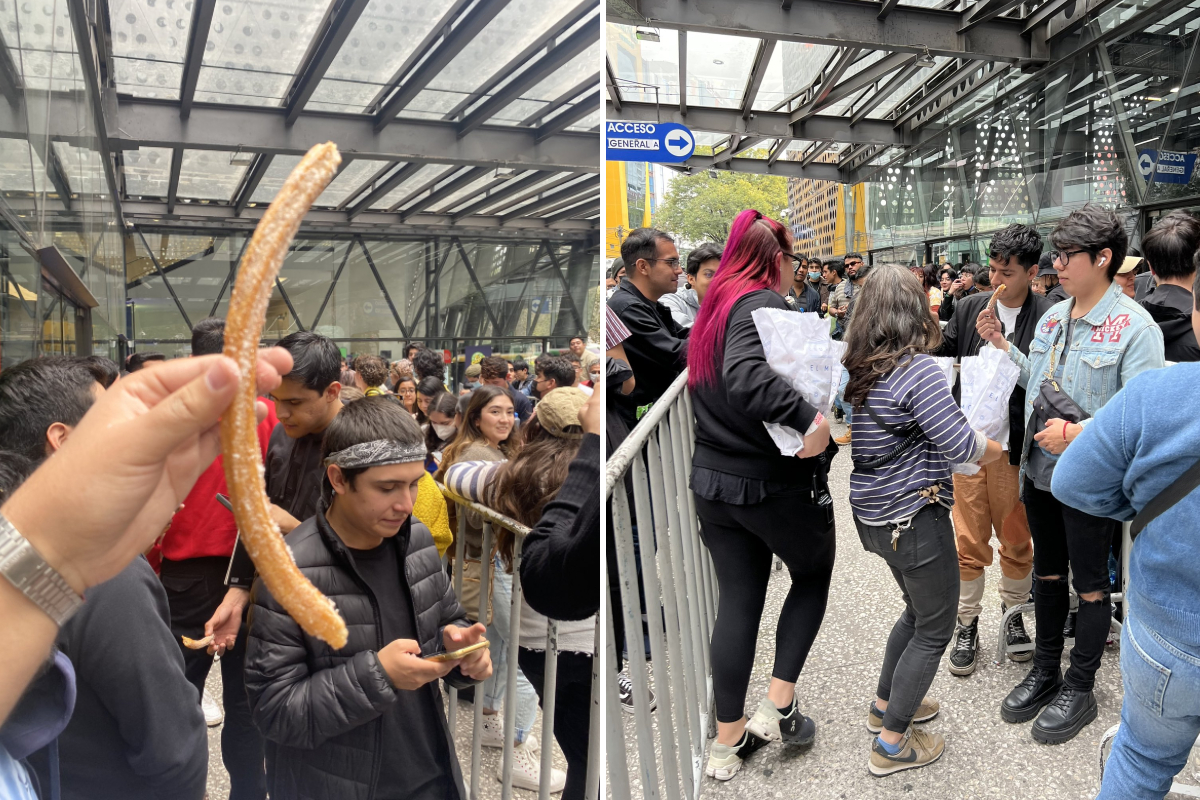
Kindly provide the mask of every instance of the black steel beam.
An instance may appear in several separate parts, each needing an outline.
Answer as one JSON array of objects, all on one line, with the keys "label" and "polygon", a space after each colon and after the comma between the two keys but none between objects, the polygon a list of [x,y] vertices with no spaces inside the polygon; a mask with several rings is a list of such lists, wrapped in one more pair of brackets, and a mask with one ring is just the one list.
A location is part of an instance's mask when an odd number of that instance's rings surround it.
[{"label": "black steel beam", "polygon": [[[600,76],[598,71],[561,94],[545,106],[539,109],[522,120],[518,125],[523,127],[535,125],[554,115],[586,92],[595,92],[598,85]],[[596,110],[600,107],[597,103]]]},{"label": "black steel beam", "polygon": [[458,125],[457,136],[461,138],[476,130],[506,106],[519,99],[522,93],[532,88],[586,50],[599,38],[599,17],[594,24],[586,24],[559,43],[543,56],[526,67],[522,72],[515,76],[501,89],[469,113]]},{"label": "black steel beam", "polygon": [[753,111],[753,106],[766,71],[778,41],[770,37],[760,42],[743,94],[741,106],[741,112],[743,119],[748,119]]},{"label": "black steel beam", "polygon": [[[378,169],[369,178],[348,194],[344,198],[335,208],[339,211],[345,210],[355,202],[364,192],[372,189],[380,181],[386,178],[391,171],[397,166],[393,163],[385,163]],[[339,169],[339,173],[346,166],[345,161]]]},{"label": "black steel beam", "polygon": [[[538,171],[512,180],[504,186],[492,192],[471,205],[456,212],[452,215],[455,221],[471,215],[480,210],[493,206],[499,201],[510,197],[523,191],[531,186],[547,179],[550,173]],[[563,176],[565,181],[567,176]]]},{"label": "black steel beam", "polygon": [[365,257],[367,263],[372,273],[376,280],[378,286],[384,297],[396,323],[401,331],[406,340],[411,338],[408,331],[398,312],[375,264],[370,252],[361,236],[357,237],[359,245]]},{"label": "black steel beam", "polygon": [[555,222],[572,218],[590,210],[594,213],[598,213],[600,196],[597,191],[579,203],[571,206],[565,209],[544,217],[549,222]]},{"label": "black steel beam", "polygon": [[183,67],[180,94],[179,116],[183,119],[187,119],[191,111],[200,71],[217,0],[194,0],[186,53]]},{"label": "black steel beam", "polygon": [[374,121],[375,130],[380,130],[394,120],[401,110],[409,104],[491,21],[508,4],[509,0],[477,0],[471,8],[463,10],[440,41],[432,45],[419,63],[415,64],[408,74],[402,77],[391,96],[384,102]]},{"label": "black steel beam", "polygon": [[[568,107],[560,113],[542,124],[536,131],[535,140],[539,142],[559,133],[571,125],[599,110],[598,98],[594,93],[594,89],[589,89],[587,96]],[[598,74],[594,80],[599,78]]]},{"label": "black steel beam", "polygon": [[[599,172],[597,133],[565,131],[537,143],[535,130],[510,126],[484,126],[468,137],[456,139],[457,127],[453,123],[429,120],[398,120],[377,132],[369,116],[352,114],[304,113],[289,127],[284,109],[195,103],[188,121],[180,120],[176,104],[120,96],[118,107],[119,130],[115,126],[110,139],[114,147],[129,149],[148,146],[234,151],[266,152],[301,156],[317,143],[331,140],[356,157],[401,162]],[[50,114],[51,138],[78,137],[70,100],[62,99],[64,117]],[[27,126],[0,106],[0,136],[11,126],[23,130]]]},{"label": "black steel beam", "polygon": [[[87,13],[84,0],[67,0],[73,35],[83,75],[95,137],[84,146],[97,148],[115,209],[118,223],[124,227],[120,189],[117,181],[114,160],[109,140],[102,95],[105,85],[100,76],[100,63],[94,46],[93,29]],[[77,106],[78,98],[72,94],[70,104],[75,110],[70,111],[66,120],[55,118],[51,124],[62,124],[75,127],[78,134]],[[12,138],[28,138],[19,136]]]},{"label": "black steel beam", "polygon": [[292,317],[300,331],[306,330],[302,321],[301,321],[284,288],[279,276],[275,277],[275,284]]},{"label": "black steel beam", "polygon": [[[679,110],[681,115],[687,115],[687,30],[680,30],[677,37],[678,41],[679,87]],[[620,103],[615,103],[619,111]]]},{"label": "black steel beam", "polygon": [[323,314],[332,295],[348,259],[353,246],[353,242],[347,242],[345,252],[341,261],[330,283],[325,296],[315,316],[312,326],[314,330],[318,327],[320,319]]},{"label": "black steel beam", "polygon": [[164,285],[189,329],[192,328],[192,324],[173,287],[170,283],[158,261],[140,229],[137,232],[156,271],[162,279]]},{"label": "black steel beam", "polygon": [[[907,68],[917,58],[910,53],[893,53],[885,56],[871,65],[826,91],[822,100],[814,100],[810,107],[812,112],[818,112],[848,98],[862,89],[881,80],[898,69],[907,74]],[[881,101],[888,96],[885,87],[877,91]],[[796,118],[802,119],[803,115]]]},{"label": "black steel beam", "polygon": [[396,209],[402,220],[434,205],[454,193],[464,188],[469,184],[488,174],[490,170],[486,168],[472,168],[464,171],[436,189],[427,196],[418,200],[410,206],[402,210]]},{"label": "black steel beam", "polygon": [[994,62],[969,62],[947,78],[943,83],[933,88],[923,97],[902,110],[894,121],[897,127],[903,126],[918,127],[931,121],[934,117],[947,110],[956,104],[960,104],[969,96],[989,85],[1004,74],[1012,65]]},{"label": "black steel beam", "polygon": [[791,114],[791,122],[798,122],[814,114],[818,106],[822,105],[843,75],[858,58],[860,52],[859,48],[850,47],[842,50],[836,61],[827,73],[822,75],[820,85],[815,87],[813,93],[808,102]]},{"label": "black steel beam", "polygon": [[335,0],[329,7],[299,66],[285,95],[283,103],[288,124],[294,123],[309,100],[368,4],[369,0]]},{"label": "black steel beam", "polygon": [[910,63],[905,67],[901,69],[854,110],[850,118],[850,125],[856,125],[863,120],[880,104],[892,96],[894,92],[924,67],[919,66],[914,63]]},{"label": "black steel beam", "polygon": [[554,205],[569,198],[585,196],[595,191],[596,187],[591,185],[591,181],[586,181],[555,192],[549,193],[537,200],[514,211],[500,216],[502,225],[512,220],[520,217],[526,217],[534,212]]},{"label": "black steel beam", "polygon": [[[782,158],[772,165],[765,159],[735,158],[725,163],[722,168],[738,172],[780,175],[786,177],[807,178],[830,181],[843,181],[842,176],[836,164],[815,163],[803,168],[799,162]],[[697,156],[693,155],[684,165],[693,171],[706,169],[716,166],[712,156]]]},{"label": "black steel beam", "polygon": [[964,11],[964,25],[960,30],[965,33],[983,23],[991,20],[1021,5],[1024,0],[980,0]]},{"label": "black steel beam", "polygon": [[19,71],[10,51],[5,42],[3,36],[0,36],[0,91],[8,101],[11,106],[15,109],[22,104],[24,85]]},{"label": "black steel beam", "polygon": [[72,207],[72,195],[67,174],[52,143],[40,136],[32,136],[28,141],[42,162],[48,177],[64,207],[69,211]]},{"label": "black steel beam", "polygon": [[[606,87],[609,97],[609,101],[618,113],[621,111],[623,103],[619,89],[616,85],[611,63],[606,55],[606,72],[605,77]],[[687,113],[681,99],[681,105],[680,109],[681,113]],[[685,92],[682,86],[681,87],[681,97]]]},{"label": "black steel beam", "polygon": [[378,200],[388,194],[421,169],[422,165],[413,163],[408,163],[401,167],[388,178],[369,191],[366,196],[348,209],[347,213],[349,218],[353,219],[367,209]]},{"label": "black steel beam", "polygon": [[173,148],[169,173],[169,179],[167,199],[167,214],[174,214],[177,198],[177,193],[180,176],[183,151],[181,148]]},{"label": "black steel beam", "polygon": [[563,296],[567,302],[570,310],[575,319],[577,331],[581,332],[586,330],[583,321],[573,297],[570,292],[570,286],[559,264],[558,260],[548,242],[543,240],[542,245],[550,259],[552,268],[559,278],[563,288]]},{"label": "black steel beam", "polygon": [[251,168],[247,172],[239,189],[235,194],[235,199],[234,203],[235,215],[240,215],[250,201],[253,195],[275,156],[271,154],[260,154]]},{"label": "black steel beam", "polygon": [[1040,58],[1031,51],[1031,42],[1022,36],[1022,21],[999,18],[984,23],[961,35],[962,14],[954,11],[897,4],[880,17],[883,8],[878,0],[794,0],[791,11],[781,9],[777,0],[638,0],[636,14],[629,14],[622,3],[609,3],[607,9],[606,21],[636,25],[801,42],[844,47],[922,53],[925,46],[935,55],[1014,62]]},{"label": "black steel beam", "polygon": [[881,21],[885,20],[890,13],[895,9],[898,4],[898,0],[881,0],[877,18]]},{"label": "black steel beam", "polygon": [[456,236],[452,241],[456,245],[463,263],[471,280],[480,293],[480,298],[484,306],[485,311],[495,331],[501,330],[499,323],[487,299],[486,292],[479,280],[472,264],[460,240]]}]

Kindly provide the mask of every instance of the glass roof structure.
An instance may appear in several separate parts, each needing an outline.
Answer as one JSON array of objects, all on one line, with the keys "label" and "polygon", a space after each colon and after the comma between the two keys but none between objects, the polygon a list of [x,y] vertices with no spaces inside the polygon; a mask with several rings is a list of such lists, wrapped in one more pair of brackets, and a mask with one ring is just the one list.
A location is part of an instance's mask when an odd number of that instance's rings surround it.
[{"label": "glass roof structure", "polygon": [[[29,0],[0,6],[0,197],[14,214],[56,214],[94,193],[114,196],[123,222],[230,230],[252,229],[303,152],[318,142],[335,141],[343,155],[342,168],[304,223],[307,231],[336,234],[451,234],[559,231],[573,238],[595,236],[599,226],[600,0],[138,0]],[[79,108],[66,95],[90,86],[104,87],[87,115],[101,142],[81,150]]]}]

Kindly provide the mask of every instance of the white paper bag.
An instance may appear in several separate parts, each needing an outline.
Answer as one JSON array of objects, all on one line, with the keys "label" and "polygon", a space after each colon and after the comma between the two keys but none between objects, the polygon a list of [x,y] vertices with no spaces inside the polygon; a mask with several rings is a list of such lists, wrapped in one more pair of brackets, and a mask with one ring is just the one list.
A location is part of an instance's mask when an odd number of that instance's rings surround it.
[{"label": "white paper bag", "polygon": [[[961,385],[960,404],[971,428],[982,433],[990,439],[1006,444],[1009,434],[1009,398],[1018,382],[1019,370],[1006,353],[992,347],[986,347],[976,356],[963,358],[960,371]],[[963,474],[975,474],[980,470],[976,464],[952,465],[952,471]]]},{"label": "white paper bag", "polygon": [[[841,378],[842,368],[841,359],[845,350],[845,343],[831,340],[829,324],[816,313],[800,313],[779,309],[761,308],[751,313],[762,342],[767,360],[772,370],[786,379],[811,405],[826,413],[832,406]],[[803,433],[777,423],[763,423],[784,456],[794,456],[803,449]]]}]

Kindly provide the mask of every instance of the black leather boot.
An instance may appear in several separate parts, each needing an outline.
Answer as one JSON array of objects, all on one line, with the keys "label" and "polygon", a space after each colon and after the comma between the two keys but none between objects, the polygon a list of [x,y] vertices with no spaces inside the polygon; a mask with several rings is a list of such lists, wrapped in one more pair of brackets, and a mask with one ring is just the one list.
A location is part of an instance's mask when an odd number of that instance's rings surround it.
[{"label": "black leather boot", "polygon": [[1060,669],[1051,670],[1034,665],[1027,674],[1024,680],[1013,689],[1002,702],[1001,713],[1003,720],[1012,723],[1021,723],[1034,718],[1042,708],[1054,700],[1062,684],[1062,674]]},{"label": "black leather boot", "polygon": [[1032,728],[1032,735],[1035,741],[1045,744],[1057,744],[1067,742],[1076,736],[1085,726],[1097,718],[1097,705],[1093,691],[1078,689],[1064,684],[1055,698],[1041,713]]}]

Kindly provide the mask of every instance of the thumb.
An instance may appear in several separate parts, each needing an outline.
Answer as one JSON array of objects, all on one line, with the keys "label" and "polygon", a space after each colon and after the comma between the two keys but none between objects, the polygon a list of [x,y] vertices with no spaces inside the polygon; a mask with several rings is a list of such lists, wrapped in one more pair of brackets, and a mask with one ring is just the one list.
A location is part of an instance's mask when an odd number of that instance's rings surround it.
[{"label": "thumb", "polygon": [[212,427],[232,401],[238,385],[238,370],[235,362],[225,357],[217,357],[206,363],[201,373],[150,409],[140,432],[144,439],[150,456],[164,459],[186,440]]}]

